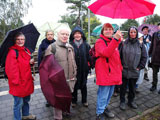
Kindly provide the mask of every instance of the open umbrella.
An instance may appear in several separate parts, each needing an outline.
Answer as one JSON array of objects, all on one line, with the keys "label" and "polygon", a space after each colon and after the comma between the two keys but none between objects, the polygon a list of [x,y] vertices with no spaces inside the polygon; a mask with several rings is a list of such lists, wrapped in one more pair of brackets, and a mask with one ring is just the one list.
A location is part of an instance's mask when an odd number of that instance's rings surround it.
[{"label": "open umbrella", "polygon": [[138,27],[138,31],[143,34],[142,28],[145,26],[148,26],[149,30],[149,34],[152,36],[154,32],[157,32],[158,30],[158,26],[156,25],[146,24],[142,24],[142,25]]},{"label": "open umbrella", "polygon": [[155,7],[156,5],[149,0],[98,0],[92,4],[88,7],[94,14],[100,15],[112,18],[129,19],[134,19],[145,16],[150,15],[152,15]]},{"label": "open umbrella", "polygon": [[41,43],[42,40],[45,39],[45,32],[50,29],[51,30],[55,31],[54,32],[54,38],[56,41],[57,35],[57,33],[59,29],[64,28],[69,30],[70,32],[71,30],[68,24],[69,23],[57,23],[51,22],[47,22],[42,25],[43,26],[38,27],[38,31],[40,32],[40,36],[37,43],[36,47],[38,48]]},{"label": "open umbrella", "polygon": [[[99,36],[101,33],[102,27],[103,25],[102,24],[97,26],[93,29],[93,30],[91,34],[93,36]],[[120,27],[116,24],[112,24],[112,25],[114,29],[114,34],[119,28]]]},{"label": "open umbrella", "polygon": [[65,112],[70,112],[70,106],[72,98],[72,96],[68,85],[67,84],[65,77],[64,71],[63,69],[58,63],[55,59],[53,54],[46,56],[42,61],[39,68],[40,78],[40,82],[42,91],[45,97],[50,104],[54,107],[60,109]]},{"label": "open umbrella", "polygon": [[32,23],[27,25],[26,25],[22,27],[12,30],[11,30],[8,32],[7,33],[0,47],[0,66],[4,67],[5,62],[8,51],[8,48],[14,45],[14,38],[16,34],[16,33],[21,32],[25,35],[26,40],[25,41],[25,46],[32,52],[30,53],[34,52],[36,45],[38,39],[40,34],[39,33],[33,24]]}]

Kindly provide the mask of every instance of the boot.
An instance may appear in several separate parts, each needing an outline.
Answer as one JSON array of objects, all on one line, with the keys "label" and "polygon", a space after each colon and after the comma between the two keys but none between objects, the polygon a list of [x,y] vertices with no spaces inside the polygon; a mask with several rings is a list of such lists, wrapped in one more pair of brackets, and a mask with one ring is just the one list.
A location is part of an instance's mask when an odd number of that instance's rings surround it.
[{"label": "boot", "polygon": [[149,81],[148,74],[146,72],[144,75],[144,79],[147,81]]},{"label": "boot", "polygon": [[35,115],[31,115],[31,114],[27,116],[22,116],[22,120],[36,120],[36,116]]},{"label": "boot", "polygon": [[132,102],[127,104],[129,105],[128,106],[134,109],[137,109],[138,108],[136,104],[137,103]]},{"label": "boot", "polygon": [[126,109],[125,104],[124,102],[121,102],[119,107],[120,107],[121,110],[125,110]]},{"label": "boot", "polygon": [[151,92],[152,90],[152,92],[156,90],[158,88],[156,86],[152,86],[150,89]]},{"label": "boot", "polygon": [[110,118],[114,118],[115,116],[112,112],[107,109],[109,108],[106,108],[104,112],[105,115]]},{"label": "boot", "polygon": [[96,120],[105,120],[103,112],[102,114],[100,114],[96,116]]}]

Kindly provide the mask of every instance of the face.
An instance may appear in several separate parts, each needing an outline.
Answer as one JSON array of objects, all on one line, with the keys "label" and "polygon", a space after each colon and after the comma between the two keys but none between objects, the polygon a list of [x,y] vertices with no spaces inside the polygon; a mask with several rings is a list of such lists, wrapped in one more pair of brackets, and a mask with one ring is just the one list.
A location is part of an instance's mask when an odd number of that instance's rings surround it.
[{"label": "face", "polygon": [[23,45],[24,47],[25,42],[25,38],[22,34],[21,36],[16,37],[16,41],[15,44],[22,47]]},{"label": "face", "polygon": [[112,28],[104,28],[103,33],[104,36],[110,38],[112,37],[113,33],[114,32]]},{"label": "face", "polygon": [[53,40],[54,36],[53,32],[49,31],[51,32],[47,32],[46,37],[48,40]]},{"label": "face", "polygon": [[137,31],[136,30],[131,28],[130,32],[129,35],[130,33],[130,38],[136,38],[137,34]]},{"label": "face", "polygon": [[146,35],[148,34],[148,28],[144,28],[143,30],[143,34]]},{"label": "face", "polygon": [[158,29],[160,30],[160,25],[158,25]]},{"label": "face", "polygon": [[61,30],[58,34],[58,40],[59,40],[64,43],[68,43],[67,42],[69,38],[69,31],[67,30]]},{"label": "face", "polygon": [[79,32],[75,32],[74,35],[74,39],[79,40],[77,41],[81,40],[82,36],[83,35]]}]

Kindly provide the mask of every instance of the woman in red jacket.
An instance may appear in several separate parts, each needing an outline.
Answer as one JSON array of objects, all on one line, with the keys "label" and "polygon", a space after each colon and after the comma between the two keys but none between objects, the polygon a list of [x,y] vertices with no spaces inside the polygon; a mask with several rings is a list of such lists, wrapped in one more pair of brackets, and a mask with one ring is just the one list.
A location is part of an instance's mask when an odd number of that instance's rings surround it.
[{"label": "woman in red jacket", "polygon": [[12,96],[13,94],[14,102],[14,109],[13,107],[14,113],[14,120],[21,120],[21,108],[22,110],[22,119],[27,119],[34,120],[37,118],[33,115],[30,115],[29,112],[29,106],[28,102],[30,101],[30,96],[33,92],[34,90],[33,77],[32,77],[30,65],[35,63],[33,59],[31,59],[31,55],[30,51],[26,48],[24,46],[25,41],[25,37],[22,32],[15,35],[15,45],[11,46],[9,49],[8,55],[7,55],[5,67],[6,73],[8,77],[9,88],[9,92]]},{"label": "woman in red jacket", "polygon": [[96,78],[96,84],[99,85],[97,96],[97,107],[96,112],[97,116],[96,120],[104,120],[104,114],[108,117],[113,118],[114,116],[114,114],[109,111],[107,107],[114,91],[114,86],[116,85],[120,85],[122,82],[122,66],[121,64],[119,52],[117,47],[121,41],[121,35],[120,31],[116,31],[118,32],[112,38],[114,30],[111,24],[107,23],[105,24],[104,24],[101,32],[100,39],[97,40],[95,45],[96,57],[98,57],[98,60],[97,58],[95,66]]}]

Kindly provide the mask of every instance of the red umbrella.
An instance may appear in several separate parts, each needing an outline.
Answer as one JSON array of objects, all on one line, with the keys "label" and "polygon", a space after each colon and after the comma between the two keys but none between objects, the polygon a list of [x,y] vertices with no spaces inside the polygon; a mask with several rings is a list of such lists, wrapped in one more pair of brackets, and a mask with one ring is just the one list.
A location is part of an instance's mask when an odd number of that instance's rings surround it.
[{"label": "red umbrella", "polygon": [[53,54],[45,57],[42,61],[40,65],[39,71],[40,77],[40,82],[42,91],[44,95],[47,100],[52,106],[61,110],[65,112],[70,112],[70,106],[72,98],[72,96],[68,85],[67,84],[65,77],[64,71],[63,69],[58,63],[55,59]]},{"label": "red umbrella", "polygon": [[100,15],[112,18],[131,19],[134,19],[145,16],[150,15],[152,15],[155,7],[156,5],[149,0],[98,0],[92,4],[88,7],[94,14]]}]

